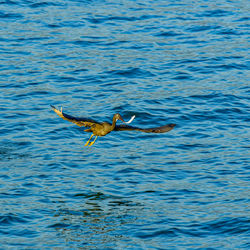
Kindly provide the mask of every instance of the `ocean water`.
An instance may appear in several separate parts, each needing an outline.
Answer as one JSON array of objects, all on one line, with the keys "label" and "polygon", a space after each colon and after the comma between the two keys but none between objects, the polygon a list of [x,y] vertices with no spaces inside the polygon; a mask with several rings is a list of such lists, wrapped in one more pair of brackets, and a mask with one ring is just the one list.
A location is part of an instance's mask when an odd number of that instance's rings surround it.
[{"label": "ocean water", "polygon": [[[35,0],[1,0],[0,5],[0,226],[0,249],[250,249],[249,172],[250,119],[249,56],[249,2],[245,0],[239,1],[166,1],[62,0],[47,1]],[[51,110],[50,105],[62,107],[65,113],[92,118],[101,121],[111,121],[113,114],[118,112],[126,119],[136,115],[132,125],[142,127],[161,126],[171,122],[177,124],[173,130],[164,134],[149,134],[132,131],[113,132],[104,137],[99,137],[93,147],[83,147],[90,135],[75,125],[61,119]]]}]

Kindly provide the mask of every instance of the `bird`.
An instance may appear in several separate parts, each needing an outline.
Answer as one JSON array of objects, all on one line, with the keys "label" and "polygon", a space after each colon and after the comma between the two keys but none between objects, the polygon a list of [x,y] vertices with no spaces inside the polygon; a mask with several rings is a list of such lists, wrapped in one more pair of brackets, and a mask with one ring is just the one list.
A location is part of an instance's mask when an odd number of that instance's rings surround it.
[{"label": "bird", "polygon": [[[147,129],[125,125],[130,123],[134,120],[135,116],[135,115],[131,117],[131,119],[127,122],[124,121],[122,117],[119,113],[114,114],[113,116],[112,123],[106,122],[98,122],[92,119],[86,118],[75,117],[65,113],[60,110],[55,107],[51,105],[52,110],[60,117],[65,120],[72,122],[81,127],[86,127],[88,128],[83,131],[88,132],[92,132],[92,134],[89,139],[85,144],[85,146],[92,146],[95,142],[98,136],[104,136],[113,131],[139,131],[149,133],[164,133],[169,131],[173,129],[176,125],[177,124],[168,124],[164,126],[152,128],[145,128]],[[116,125],[117,120],[119,120],[126,124],[123,125]],[[91,140],[93,136],[95,136],[95,138],[92,142]]]}]

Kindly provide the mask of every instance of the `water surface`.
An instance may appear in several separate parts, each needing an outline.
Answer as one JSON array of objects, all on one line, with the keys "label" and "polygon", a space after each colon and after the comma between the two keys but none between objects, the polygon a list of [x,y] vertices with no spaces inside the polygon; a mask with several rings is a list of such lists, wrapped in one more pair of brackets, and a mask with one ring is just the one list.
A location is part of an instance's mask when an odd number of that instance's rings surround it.
[{"label": "water surface", "polygon": [[[249,25],[249,14],[248,1],[131,1],[88,1],[66,0],[44,1],[13,1],[0,1],[0,110],[1,114],[0,127],[0,244],[3,249],[176,249],[249,249]],[[145,134],[137,132],[114,132],[97,140],[93,147],[83,147],[89,136],[81,128],[59,118],[50,108],[50,104],[63,107],[66,113],[109,122],[116,111],[127,119],[135,113],[134,126],[148,127],[176,123],[176,128],[167,134]]]}]

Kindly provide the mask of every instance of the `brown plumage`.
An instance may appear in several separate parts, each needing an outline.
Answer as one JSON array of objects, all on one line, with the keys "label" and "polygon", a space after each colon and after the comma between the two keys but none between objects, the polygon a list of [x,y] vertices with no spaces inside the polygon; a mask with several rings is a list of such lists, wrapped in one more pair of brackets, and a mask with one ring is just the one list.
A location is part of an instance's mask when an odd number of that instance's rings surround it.
[{"label": "brown plumage", "polygon": [[[53,106],[51,105],[52,109],[63,119],[72,122],[81,127],[83,126],[89,128],[84,130],[86,132],[91,132],[93,133],[90,138],[86,143],[85,146],[90,145],[88,146],[92,146],[95,142],[98,136],[104,136],[112,131],[130,131],[134,130],[149,133],[163,133],[167,132],[171,130],[175,127],[175,124],[169,124],[164,126],[152,128],[143,129],[143,128],[134,127],[127,125],[116,125],[117,120],[120,120],[125,123],[129,123],[132,122],[135,116],[134,116],[127,122],[124,121],[120,114],[116,114],[114,115],[112,120],[112,124],[107,122],[98,122],[92,119],[74,117],[70,115],[63,113],[61,107],[61,111],[57,109]],[[96,136],[94,140],[90,143],[91,138],[95,135]]]},{"label": "brown plumage", "polygon": [[171,130],[175,127],[176,124],[168,124],[160,127],[150,128],[145,129],[131,126],[127,125],[116,125],[114,131],[122,131],[127,130],[125,131],[130,131],[134,130],[148,133],[163,133],[167,132]]}]

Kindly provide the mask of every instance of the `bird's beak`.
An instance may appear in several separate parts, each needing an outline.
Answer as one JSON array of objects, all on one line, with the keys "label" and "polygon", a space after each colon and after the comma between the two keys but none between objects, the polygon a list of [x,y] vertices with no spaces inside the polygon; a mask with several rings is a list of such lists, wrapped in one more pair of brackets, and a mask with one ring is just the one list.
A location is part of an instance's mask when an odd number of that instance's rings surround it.
[{"label": "bird's beak", "polygon": [[134,119],[135,117],[135,115],[133,115],[130,120],[126,122],[121,118],[120,119],[121,121],[127,124],[131,123]]}]

